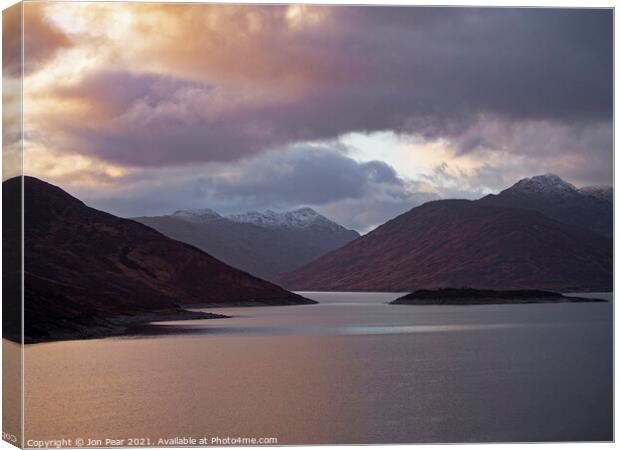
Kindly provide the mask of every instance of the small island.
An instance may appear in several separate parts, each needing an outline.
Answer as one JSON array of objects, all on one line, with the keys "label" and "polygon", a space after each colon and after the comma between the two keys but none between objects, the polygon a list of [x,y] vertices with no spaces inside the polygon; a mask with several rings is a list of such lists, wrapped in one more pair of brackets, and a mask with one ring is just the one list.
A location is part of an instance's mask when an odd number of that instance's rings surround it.
[{"label": "small island", "polygon": [[463,288],[441,288],[443,289],[430,290],[424,289],[415,291],[390,302],[390,304],[403,305],[473,305],[498,304],[554,303],[583,302],[605,302],[607,300],[579,297],[566,296],[562,294],[554,292],[541,290],[498,290]]}]

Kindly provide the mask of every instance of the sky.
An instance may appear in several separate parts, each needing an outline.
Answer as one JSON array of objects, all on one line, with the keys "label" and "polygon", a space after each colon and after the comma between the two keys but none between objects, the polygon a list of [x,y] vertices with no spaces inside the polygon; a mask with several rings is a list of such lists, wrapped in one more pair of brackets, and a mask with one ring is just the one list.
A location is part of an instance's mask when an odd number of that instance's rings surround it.
[{"label": "sky", "polygon": [[[271,5],[203,5],[197,4],[34,2],[24,4],[24,172],[60,186],[92,206],[124,217],[166,214],[182,208],[211,208],[223,214],[268,209],[287,210],[307,205],[346,226],[364,232],[424,202],[440,198],[474,198],[504,189],[524,177],[551,172],[578,186],[613,183],[612,42],[612,10]],[[4,87],[18,86],[21,72],[18,15],[13,11],[4,15]],[[5,116],[4,139],[16,152],[19,135],[17,121]],[[4,95],[5,111],[19,111],[18,96]]]}]

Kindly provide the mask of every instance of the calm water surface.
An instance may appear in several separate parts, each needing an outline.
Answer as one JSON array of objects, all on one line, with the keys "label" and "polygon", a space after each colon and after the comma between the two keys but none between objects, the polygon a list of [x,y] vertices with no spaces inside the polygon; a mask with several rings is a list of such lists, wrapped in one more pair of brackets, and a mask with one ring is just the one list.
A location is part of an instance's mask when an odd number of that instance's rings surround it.
[{"label": "calm water surface", "polygon": [[319,305],[208,310],[235,316],[229,319],[159,323],[135,329],[130,337],[29,345],[25,352],[25,389],[26,439],[87,438],[148,438],[155,443],[159,438],[190,437],[277,437],[279,444],[584,440],[612,440],[612,303],[460,306],[400,306],[384,304],[400,295],[385,293],[303,293],[319,301]]}]

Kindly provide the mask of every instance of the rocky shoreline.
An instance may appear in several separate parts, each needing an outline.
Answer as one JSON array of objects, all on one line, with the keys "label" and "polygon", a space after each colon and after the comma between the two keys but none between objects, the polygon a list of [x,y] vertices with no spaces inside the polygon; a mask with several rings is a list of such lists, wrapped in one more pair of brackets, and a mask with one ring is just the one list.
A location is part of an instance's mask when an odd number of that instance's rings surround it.
[{"label": "rocky shoreline", "polygon": [[[64,323],[55,328],[49,327],[47,335],[24,336],[24,344],[32,344],[59,341],[96,339],[126,335],[129,328],[151,322],[162,321],[200,320],[229,318],[230,316],[219,314],[194,311],[180,310],[132,315],[120,315],[104,317],[86,316],[83,321],[71,323]],[[21,343],[21,336],[6,335],[2,337],[16,343]]]},{"label": "rocky shoreline", "polygon": [[[316,301],[299,296],[291,296],[290,299],[258,300],[239,301],[232,303],[212,303],[185,305],[179,305],[181,309],[146,313],[100,316],[89,314],[85,315],[78,320],[64,321],[60,323],[47,323],[45,335],[24,336],[24,344],[30,344],[69,340],[83,340],[130,335],[128,329],[153,322],[222,319],[232,317],[223,314],[200,311],[195,309],[218,308],[255,307],[306,305],[316,304]],[[4,338],[17,343],[21,343],[21,336],[4,333]]]}]

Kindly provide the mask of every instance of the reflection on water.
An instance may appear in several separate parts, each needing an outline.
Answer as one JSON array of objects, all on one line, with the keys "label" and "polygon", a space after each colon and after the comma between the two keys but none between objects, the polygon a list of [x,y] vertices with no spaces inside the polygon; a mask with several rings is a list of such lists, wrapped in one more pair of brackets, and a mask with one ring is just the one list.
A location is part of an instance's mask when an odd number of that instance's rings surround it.
[{"label": "reflection on water", "polygon": [[397,326],[310,326],[248,327],[234,327],[216,326],[210,327],[204,323],[192,324],[186,322],[168,323],[160,322],[139,326],[132,329],[126,338],[137,337],[142,338],[151,336],[155,337],[165,335],[169,336],[178,335],[219,335],[292,336],[381,335],[417,333],[460,332],[525,327],[542,326],[546,327],[553,326],[579,326],[579,323],[545,324],[530,324],[520,323],[461,325],[413,325],[407,326],[403,325]]},{"label": "reflection on water", "polygon": [[32,345],[26,348],[26,438],[43,439],[81,436],[101,439],[138,437],[159,438],[216,436],[277,437],[280,444],[578,440],[610,440],[612,436],[612,304],[570,304],[443,306],[386,305],[400,294],[346,293],[303,293],[322,303],[318,305],[254,308],[221,308],[209,310],[235,316],[229,319],[159,323],[134,329],[131,337]]}]

